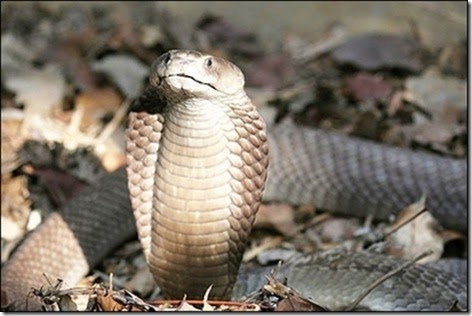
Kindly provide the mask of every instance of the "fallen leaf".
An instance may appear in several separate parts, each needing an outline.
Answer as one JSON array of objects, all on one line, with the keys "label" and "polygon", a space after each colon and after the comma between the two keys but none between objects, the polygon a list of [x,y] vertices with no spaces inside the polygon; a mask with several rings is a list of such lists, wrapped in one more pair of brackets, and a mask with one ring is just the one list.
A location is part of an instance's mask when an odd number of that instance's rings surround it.
[{"label": "fallen leaf", "polygon": [[250,86],[264,87],[276,90],[293,82],[296,75],[296,71],[288,54],[283,52],[281,53],[275,53],[261,58],[252,65],[246,75],[247,84]]},{"label": "fallen leaf", "polygon": [[[444,114],[449,119],[445,122],[451,123],[451,118],[447,116],[450,113],[445,112],[445,107],[454,107],[461,111],[466,111],[468,103],[467,100],[467,82],[453,77],[441,75],[435,68],[429,68],[422,76],[408,78],[405,82],[405,86],[406,90],[409,94],[409,98],[430,113],[431,113],[433,120],[442,121]],[[452,121],[458,122],[457,119]]]},{"label": "fallen leaf", "polygon": [[458,301],[455,301],[448,310],[448,312],[463,312],[467,311],[467,310],[459,308],[457,305],[458,303]]},{"label": "fallen leaf", "polygon": [[361,227],[359,219],[353,218],[348,218],[330,217],[325,220],[321,222],[317,225],[310,229],[316,232],[320,237],[323,242],[332,243],[336,243],[351,239],[353,238],[356,232]]},{"label": "fallen leaf", "polygon": [[102,125],[102,121],[107,115],[109,116],[115,112],[123,102],[123,98],[119,95],[115,89],[111,87],[104,87],[102,88],[98,88],[80,93],[75,97],[75,108],[83,110],[81,125],[82,130],[92,126]]},{"label": "fallen leaf", "polygon": [[138,296],[125,289],[124,290],[114,291],[107,291],[107,296],[111,296],[115,303],[113,308],[116,308],[117,311],[121,310],[128,311],[147,311],[145,312],[157,311],[157,309],[152,305],[145,302]]},{"label": "fallen leaf", "polygon": [[[455,124],[449,124],[438,122],[429,122],[418,125],[410,126],[406,126],[402,128],[403,133],[410,139],[416,143],[424,147],[428,146],[437,147],[436,149],[442,151],[447,152],[447,148],[450,143],[454,137],[466,132],[465,127],[459,126]],[[445,148],[443,150],[438,146],[442,146]]]},{"label": "fallen leaf", "polygon": [[114,293],[112,291],[108,291],[104,294],[98,295],[97,296],[96,300],[102,311],[108,312],[112,312],[121,311],[125,308],[125,305],[122,301],[115,298],[113,296]]},{"label": "fallen leaf", "polygon": [[391,126],[387,126],[386,130],[381,134],[380,141],[383,143],[396,146],[399,147],[407,147],[411,144],[411,139],[407,136],[404,130],[403,126],[397,125],[393,125]]},{"label": "fallen leaf", "polygon": [[23,235],[27,222],[28,217],[31,210],[31,202],[29,198],[29,191],[27,187],[28,180],[26,176],[17,176],[12,178],[4,176],[6,177],[2,177],[1,190],[1,213],[2,217],[1,224],[1,237],[10,241]]},{"label": "fallen leaf", "polygon": [[144,297],[148,297],[156,287],[156,284],[153,276],[149,270],[148,266],[143,266],[125,283],[125,287],[132,292],[137,293]]},{"label": "fallen leaf", "polygon": [[135,98],[140,95],[143,89],[146,77],[149,71],[149,67],[140,62],[138,59],[133,56],[124,54],[116,54],[107,56],[100,60],[92,63],[92,68],[98,72],[102,72],[108,75],[126,97],[130,98]]},{"label": "fallen leaf", "polygon": [[[0,220],[1,227],[1,231],[2,245],[3,243],[3,239],[10,241],[11,241],[22,236],[25,232],[25,228],[20,226],[17,222],[9,218],[10,217],[1,216],[1,222]],[[2,262],[4,261],[3,258],[3,248],[2,251]],[[7,259],[6,257],[5,260]]]},{"label": "fallen leaf", "polygon": [[381,34],[375,33],[373,34],[360,35],[350,38],[336,48],[332,53],[333,58],[339,63],[344,64],[350,64],[360,69],[372,71],[386,69],[398,69],[414,73],[420,72],[424,66],[421,57],[421,46],[411,38],[390,34]]},{"label": "fallen leaf", "polygon": [[243,262],[247,262],[251,260],[261,253],[266,250],[280,245],[283,241],[283,237],[279,236],[273,237],[272,236],[264,239],[259,244],[251,246],[250,248],[246,250],[243,256]]},{"label": "fallen leaf", "polygon": [[324,308],[317,304],[308,300],[302,296],[294,294],[296,295],[289,295],[278,303],[274,311],[279,312],[295,312],[293,311],[302,312],[309,312],[316,311],[314,312],[330,311]]},{"label": "fallen leaf", "polygon": [[15,99],[18,104],[23,104],[25,116],[24,124],[38,128],[42,128],[52,113],[53,109],[60,106],[65,95],[66,83],[58,67],[54,65],[50,64],[39,70],[32,68],[23,69],[5,76],[2,80],[7,88],[16,94]]},{"label": "fallen leaf", "polygon": [[305,297],[301,294],[295,289],[283,283],[276,278],[271,274],[267,277],[268,281],[266,285],[264,285],[263,289],[273,295],[275,295],[281,299],[278,303],[274,311],[329,311],[312,300]]},{"label": "fallen leaf", "polygon": [[392,93],[393,91],[393,87],[391,83],[377,76],[365,73],[361,73],[345,78],[342,82],[342,92],[347,99],[356,102],[385,102]]},{"label": "fallen leaf", "polygon": [[288,237],[293,236],[298,230],[298,226],[295,222],[295,217],[293,208],[288,204],[264,204],[260,206],[253,228],[269,228],[274,229],[279,232]]},{"label": "fallen leaf", "polygon": [[370,139],[377,140],[381,134],[380,132],[382,125],[383,120],[382,113],[378,110],[374,108],[366,111],[359,114],[352,127],[351,135],[365,138]]},{"label": "fallen leaf", "polygon": [[[184,300],[182,300],[181,304],[177,307],[174,309],[171,310],[176,311],[195,312],[200,312],[201,310],[188,303]],[[169,310],[168,308],[167,310]]]},{"label": "fallen leaf", "polygon": [[[431,249],[433,254],[422,259],[418,262],[423,263],[437,260],[442,256],[444,245],[444,241],[440,233],[440,228],[439,224],[430,213],[426,211],[397,230],[386,238],[386,253],[392,255],[408,259],[412,259],[426,249]],[[424,195],[420,200],[404,208],[398,215],[394,223],[386,228],[387,232],[395,229],[401,224],[410,219],[425,208],[425,199]]]}]

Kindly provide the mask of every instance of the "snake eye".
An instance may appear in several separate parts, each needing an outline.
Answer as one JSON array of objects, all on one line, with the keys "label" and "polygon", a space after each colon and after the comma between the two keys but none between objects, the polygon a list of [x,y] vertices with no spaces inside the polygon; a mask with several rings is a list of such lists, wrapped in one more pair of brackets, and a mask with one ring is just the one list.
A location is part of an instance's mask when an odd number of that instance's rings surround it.
[{"label": "snake eye", "polygon": [[211,57],[210,57],[206,59],[205,62],[205,66],[209,68],[211,68],[211,67],[213,63],[213,61]]}]

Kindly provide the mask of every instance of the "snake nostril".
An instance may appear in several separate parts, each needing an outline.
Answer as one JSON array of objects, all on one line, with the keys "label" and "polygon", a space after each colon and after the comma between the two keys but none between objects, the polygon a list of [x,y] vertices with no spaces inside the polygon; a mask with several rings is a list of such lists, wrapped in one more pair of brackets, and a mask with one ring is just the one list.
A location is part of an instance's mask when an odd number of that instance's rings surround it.
[{"label": "snake nostril", "polygon": [[157,65],[161,64],[164,65],[168,65],[171,59],[171,54],[168,52],[167,52],[158,57],[158,58],[155,63]]},{"label": "snake nostril", "polygon": [[163,57],[163,61],[166,65],[170,62],[171,58],[171,57],[170,53],[166,52],[168,53],[165,53]]}]

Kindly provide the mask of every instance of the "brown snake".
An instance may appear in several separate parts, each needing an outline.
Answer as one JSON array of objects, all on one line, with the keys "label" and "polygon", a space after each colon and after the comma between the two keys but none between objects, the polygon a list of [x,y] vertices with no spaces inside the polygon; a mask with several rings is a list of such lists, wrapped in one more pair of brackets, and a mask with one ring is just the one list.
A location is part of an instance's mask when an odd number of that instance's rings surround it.
[{"label": "brown snake", "polygon": [[[108,253],[135,233],[135,222],[131,214],[126,178],[141,243],[151,271],[166,297],[181,298],[184,293],[200,299],[209,285],[213,284],[211,295],[216,298],[229,298],[235,281],[234,296],[238,297],[261,284],[264,280],[260,273],[249,271],[238,273],[242,253],[264,190],[268,151],[270,162],[264,199],[314,204],[318,207],[359,216],[373,214],[382,220],[427,193],[427,207],[445,226],[463,231],[467,229],[466,161],[443,158],[377,144],[297,126],[287,123],[269,129],[266,142],[265,125],[244,91],[244,77],[237,67],[222,59],[192,51],[172,51],[160,57],[152,66],[149,87],[135,105],[130,115],[127,145],[128,160],[127,177],[123,169],[102,178],[96,185],[87,189],[61,212],[51,216],[26,240],[2,269],[2,304],[6,302],[18,309],[25,309],[25,297],[31,286],[38,288],[44,281],[42,274],[63,279],[71,286]],[[367,286],[384,274],[401,265],[405,261],[363,250],[357,254],[324,253],[295,260],[282,269],[290,284],[323,305],[333,309],[343,309]],[[466,284],[442,271],[422,266],[414,266],[386,281],[365,298],[359,306],[377,310],[447,310],[456,299],[463,308],[467,305]],[[38,300],[31,299],[29,307],[38,308]]]}]

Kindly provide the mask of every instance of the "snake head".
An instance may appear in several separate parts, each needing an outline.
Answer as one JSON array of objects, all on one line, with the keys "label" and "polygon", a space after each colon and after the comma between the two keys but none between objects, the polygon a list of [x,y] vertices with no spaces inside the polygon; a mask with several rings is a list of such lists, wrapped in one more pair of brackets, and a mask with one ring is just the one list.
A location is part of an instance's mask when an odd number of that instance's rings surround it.
[{"label": "snake head", "polygon": [[221,58],[191,50],[171,50],[158,57],[151,68],[150,84],[157,88],[160,93],[167,97],[176,97],[184,95],[187,97],[198,97],[202,98],[234,95],[243,92],[244,82],[244,77],[240,69],[232,63]]}]

